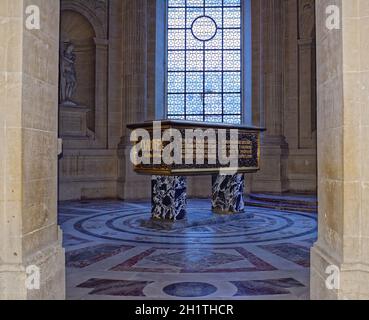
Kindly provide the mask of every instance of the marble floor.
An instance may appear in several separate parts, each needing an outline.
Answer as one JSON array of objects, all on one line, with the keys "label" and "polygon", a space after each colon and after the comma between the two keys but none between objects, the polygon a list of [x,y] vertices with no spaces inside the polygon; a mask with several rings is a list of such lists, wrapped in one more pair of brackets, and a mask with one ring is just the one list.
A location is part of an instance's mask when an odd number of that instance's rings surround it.
[{"label": "marble floor", "polygon": [[73,300],[128,299],[213,299],[309,299],[309,253],[317,235],[317,217],[315,213],[287,212],[255,207],[246,207],[246,213],[229,216],[214,215],[210,210],[211,203],[206,200],[189,200],[187,220],[175,224],[154,222],[150,218],[150,203],[128,203],[117,201],[101,201],[63,202],[59,204],[59,222],[64,232],[64,246],[66,250],[67,278],[67,298]]}]

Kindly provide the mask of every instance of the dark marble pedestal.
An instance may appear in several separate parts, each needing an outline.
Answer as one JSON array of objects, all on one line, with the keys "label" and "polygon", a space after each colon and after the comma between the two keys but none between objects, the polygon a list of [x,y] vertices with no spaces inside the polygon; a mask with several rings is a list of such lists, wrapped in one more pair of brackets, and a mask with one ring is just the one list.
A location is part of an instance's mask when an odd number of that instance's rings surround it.
[{"label": "dark marble pedestal", "polygon": [[187,194],[187,181],[185,177],[167,176],[152,176],[152,216],[154,219],[165,220],[173,221],[182,220],[186,217]]},{"label": "dark marble pedestal", "polygon": [[239,213],[244,212],[245,208],[244,197],[244,174],[236,174],[234,175],[219,175],[213,177],[212,200],[212,210],[217,213],[224,214],[228,214]]}]

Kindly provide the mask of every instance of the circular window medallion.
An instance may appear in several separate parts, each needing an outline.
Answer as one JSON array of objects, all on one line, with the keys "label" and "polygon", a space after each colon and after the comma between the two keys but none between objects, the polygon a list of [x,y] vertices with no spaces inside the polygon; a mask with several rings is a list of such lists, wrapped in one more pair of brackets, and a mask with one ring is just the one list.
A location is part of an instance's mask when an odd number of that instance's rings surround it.
[{"label": "circular window medallion", "polygon": [[192,33],[195,38],[201,41],[208,41],[214,38],[217,32],[217,26],[215,21],[211,18],[207,16],[201,16],[197,18],[193,21],[192,28]]}]

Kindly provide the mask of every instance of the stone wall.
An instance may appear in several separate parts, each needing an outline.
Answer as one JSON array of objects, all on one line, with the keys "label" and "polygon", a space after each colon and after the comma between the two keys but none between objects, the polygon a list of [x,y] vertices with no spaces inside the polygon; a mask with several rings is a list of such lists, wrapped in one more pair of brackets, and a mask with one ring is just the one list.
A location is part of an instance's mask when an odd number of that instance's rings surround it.
[{"label": "stone wall", "polygon": [[299,192],[316,193],[316,135],[315,40],[315,0],[291,0],[283,1],[263,0],[252,2],[253,54],[253,124],[267,128],[263,141],[261,163],[262,171],[247,179],[252,192]]}]

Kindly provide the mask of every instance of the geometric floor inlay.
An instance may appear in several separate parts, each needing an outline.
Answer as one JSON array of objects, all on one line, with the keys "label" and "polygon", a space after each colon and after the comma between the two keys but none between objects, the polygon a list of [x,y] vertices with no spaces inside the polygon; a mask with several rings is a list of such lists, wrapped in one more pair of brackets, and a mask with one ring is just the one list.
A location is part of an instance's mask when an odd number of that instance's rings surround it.
[{"label": "geometric floor inlay", "polygon": [[292,278],[286,278],[288,279],[266,280],[243,281],[231,282],[236,286],[238,290],[235,296],[245,296],[266,295],[275,295],[286,294],[290,293],[289,288],[298,287],[303,287],[304,285]]},{"label": "geometric floor inlay", "polygon": [[[138,210],[132,210],[124,213],[120,211],[105,213],[82,218],[75,222],[73,227],[81,234],[99,239],[113,241],[121,241],[138,244],[172,245],[191,244],[209,245],[238,244],[248,244],[287,240],[293,238],[302,237],[316,233],[316,221],[311,214],[276,212],[270,215],[270,210],[260,209],[252,219],[238,215],[218,224],[212,224],[202,227],[200,232],[198,225],[185,227],[178,230],[155,229],[151,229],[142,224],[142,220],[151,218],[146,211]],[[199,221],[208,219],[209,209],[197,208],[196,216]],[[253,208],[254,212],[258,210]],[[71,223],[68,220],[66,224]]]},{"label": "geometric floor inlay", "polygon": [[226,250],[228,254],[218,252],[226,249],[219,248],[215,248],[202,250],[196,249],[193,250],[189,249],[185,251],[181,250],[173,253],[173,248],[167,253],[168,249],[160,248],[151,248],[141,253],[126,260],[110,269],[112,271],[118,271],[122,272],[127,271],[137,272],[180,273],[208,273],[231,272],[245,272],[268,271],[276,270],[274,267],[242,247],[229,247]]},{"label": "geometric floor inlay", "polygon": [[186,282],[182,283],[177,283],[166,286],[163,290],[163,291],[169,295],[176,297],[188,297],[186,298],[195,297],[204,297],[214,293],[218,290],[216,287],[210,284],[197,282]]},{"label": "geometric floor inlay", "polygon": [[189,200],[187,220],[174,224],[161,224],[150,220],[151,203],[130,203],[119,201],[101,201],[63,202],[59,204],[59,222],[64,233],[63,243],[66,250],[67,278],[67,295],[69,299],[184,299],[188,298],[223,299],[307,299],[309,295],[309,271],[310,249],[317,236],[317,214],[281,211],[255,207],[247,207],[244,214],[220,216],[212,213],[210,200]]},{"label": "geometric floor inlay", "polygon": [[239,255],[235,255],[224,253],[211,251],[195,249],[196,250],[190,250],[160,254],[149,257],[148,259],[152,261],[160,263],[165,263],[174,266],[182,268],[188,268],[189,264],[193,269],[207,268],[220,265],[238,261],[242,261],[244,258]]},{"label": "geometric floor inlay", "polygon": [[132,246],[111,245],[107,244],[101,244],[99,245],[93,246],[86,248],[78,250],[71,251],[66,253],[66,258],[67,264],[66,262],[67,267],[82,268],[88,266],[97,262],[113,256],[120,253],[133,248]]},{"label": "geometric floor inlay", "polygon": [[141,296],[141,297],[145,296],[143,290],[150,282],[129,281],[121,280],[92,279],[91,279],[86,282],[79,285],[78,288],[90,288],[94,289],[89,293],[92,295],[98,295],[121,296],[133,296],[137,297]]},{"label": "geometric floor inlay", "polygon": [[265,245],[260,247],[271,252],[274,254],[294,262],[295,263],[304,267],[310,267],[310,252],[309,248],[299,245],[288,243],[283,243],[279,244]]}]

